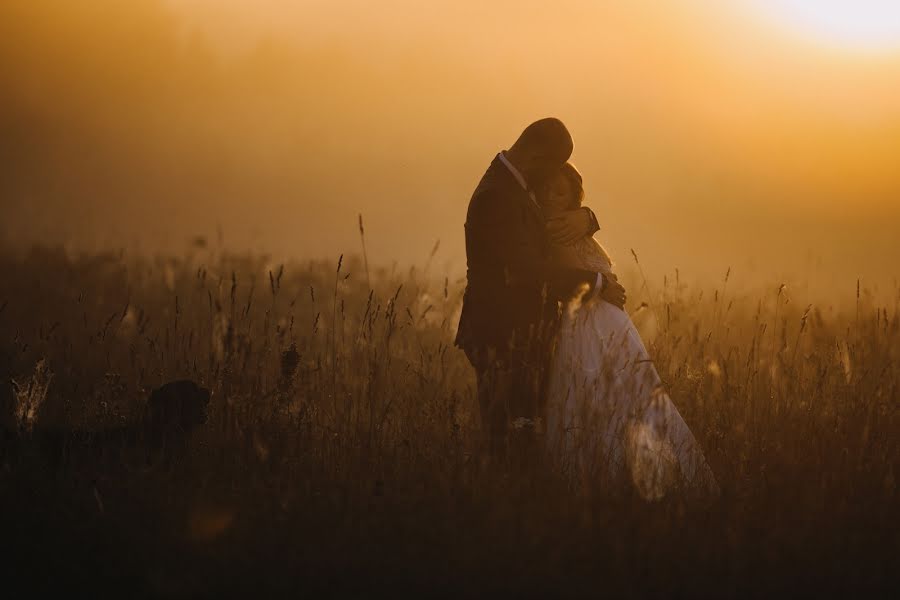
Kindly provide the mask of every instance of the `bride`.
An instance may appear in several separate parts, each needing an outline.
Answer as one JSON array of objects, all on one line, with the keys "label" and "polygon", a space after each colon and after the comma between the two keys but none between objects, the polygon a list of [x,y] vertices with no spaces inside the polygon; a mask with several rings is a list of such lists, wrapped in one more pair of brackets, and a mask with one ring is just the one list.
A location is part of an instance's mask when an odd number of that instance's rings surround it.
[{"label": "bride", "polygon": [[[639,494],[646,500],[658,500],[678,487],[688,494],[708,497],[718,495],[718,485],[696,440],[667,393],[633,322],[623,310],[595,296],[585,301],[573,300],[565,309],[548,378],[547,441],[551,454],[573,480],[587,485],[611,488],[624,479],[630,480]],[[581,174],[568,162],[540,194],[543,212],[548,219],[562,212],[580,206],[584,195]],[[552,260],[563,266],[598,271],[605,277],[615,277],[608,253],[591,237],[585,237],[571,244],[552,246]]]}]

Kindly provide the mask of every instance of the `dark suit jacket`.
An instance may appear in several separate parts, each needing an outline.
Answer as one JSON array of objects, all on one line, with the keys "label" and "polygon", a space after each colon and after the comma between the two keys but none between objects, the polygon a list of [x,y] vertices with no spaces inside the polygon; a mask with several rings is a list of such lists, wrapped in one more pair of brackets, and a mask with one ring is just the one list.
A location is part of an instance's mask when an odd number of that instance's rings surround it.
[{"label": "dark suit jacket", "polygon": [[467,284],[456,342],[471,358],[487,347],[495,347],[501,360],[508,358],[511,353],[534,348],[539,354],[555,333],[559,318],[558,301],[566,299],[582,284],[593,286],[596,280],[596,272],[555,267],[549,260],[549,242],[546,235],[545,220],[539,208],[499,158],[495,158],[481,180],[470,201],[465,226],[467,262]]}]

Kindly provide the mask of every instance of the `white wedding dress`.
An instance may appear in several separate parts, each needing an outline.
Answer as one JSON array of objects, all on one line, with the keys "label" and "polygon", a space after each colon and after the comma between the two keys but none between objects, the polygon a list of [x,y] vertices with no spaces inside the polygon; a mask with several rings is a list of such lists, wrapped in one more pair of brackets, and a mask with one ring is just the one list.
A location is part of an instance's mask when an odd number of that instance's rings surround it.
[{"label": "white wedding dress", "polygon": [[[582,304],[574,302],[565,309],[549,374],[546,437],[550,453],[574,482],[613,490],[629,481],[645,500],[657,500],[676,490],[694,496],[709,497],[719,495],[718,485],[696,440],[667,393],[633,322],[624,311],[598,298],[593,298]],[[610,262],[604,250],[589,237],[569,249],[569,262],[577,260],[579,265],[610,274]]]}]

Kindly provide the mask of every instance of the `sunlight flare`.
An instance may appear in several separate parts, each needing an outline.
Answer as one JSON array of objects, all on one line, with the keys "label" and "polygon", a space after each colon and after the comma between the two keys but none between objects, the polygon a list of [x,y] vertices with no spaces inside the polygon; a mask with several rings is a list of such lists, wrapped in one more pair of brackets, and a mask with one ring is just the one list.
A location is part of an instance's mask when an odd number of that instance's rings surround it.
[{"label": "sunlight flare", "polygon": [[750,3],[779,23],[821,43],[859,50],[872,51],[900,50],[900,4],[894,0],[750,0]]}]

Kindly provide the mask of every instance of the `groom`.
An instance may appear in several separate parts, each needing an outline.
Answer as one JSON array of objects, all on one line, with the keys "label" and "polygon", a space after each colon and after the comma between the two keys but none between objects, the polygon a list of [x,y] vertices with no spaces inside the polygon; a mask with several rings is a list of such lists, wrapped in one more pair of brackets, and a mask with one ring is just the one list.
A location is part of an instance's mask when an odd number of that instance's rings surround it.
[{"label": "groom", "polygon": [[[560,304],[586,285],[589,294],[600,293],[604,299],[621,307],[624,303],[624,289],[611,277],[603,278],[599,273],[577,269],[556,267],[549,261],[549,243],[567,243],[598,231],[597,217],[586,206],[547,222],[542,214],[536,191],[568,161],[574,147],[571,135],[559,119],[545,118],[529,125],[510,149],[499,153],[483,176],[470,201],[465,226],[468,278],[456,341],[476,370],[481,417],[491,452],[502,458],[506,453],[510,429],[518,439],[532,439],[542,411],[544,379],[560,315]],[[526,441],[523,450],[534,445]]]}]

